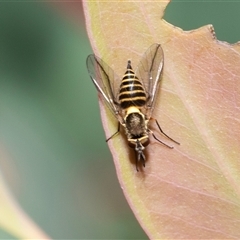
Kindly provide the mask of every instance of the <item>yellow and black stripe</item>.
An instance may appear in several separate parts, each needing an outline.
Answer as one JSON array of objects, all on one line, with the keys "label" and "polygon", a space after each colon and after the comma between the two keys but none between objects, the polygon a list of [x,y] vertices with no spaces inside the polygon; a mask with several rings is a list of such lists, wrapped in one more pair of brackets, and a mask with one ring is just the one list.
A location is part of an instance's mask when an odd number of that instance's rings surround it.
[{"label": "yellow and black stripe", "polygon": [[133,106],[137,107],[141,107],[145,105],[146,103],[146,94],[142,84],[136,76],[132,69],[131,65],[131,61],[128,61],[127,70],[124,75],[120,86],[119,101],[122,109],[126,109]]}]

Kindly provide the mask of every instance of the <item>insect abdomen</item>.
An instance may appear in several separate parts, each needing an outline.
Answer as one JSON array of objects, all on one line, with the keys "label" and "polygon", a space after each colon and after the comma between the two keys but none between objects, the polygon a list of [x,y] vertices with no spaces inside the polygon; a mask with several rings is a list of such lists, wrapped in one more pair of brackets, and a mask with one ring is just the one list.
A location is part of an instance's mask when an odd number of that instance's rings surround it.
[{"label": "insect abdomen", "polygon": [[132,69],[130,60],[128,62],[127,71],[126,71],[121,83],[120,88],[119,100],[121,108],[125,109],[130,107],[133,106],[140,107],[145,105],[146,103],[146,94],[142,84],[136,76]]}]

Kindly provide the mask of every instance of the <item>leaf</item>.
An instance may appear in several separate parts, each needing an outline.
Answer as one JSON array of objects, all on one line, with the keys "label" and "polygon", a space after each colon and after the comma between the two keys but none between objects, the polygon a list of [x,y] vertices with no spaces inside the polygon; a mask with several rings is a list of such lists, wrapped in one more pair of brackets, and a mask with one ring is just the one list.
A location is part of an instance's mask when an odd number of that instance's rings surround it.
[{"label": "leaf", "polygon": [[[164,68],[161,89],[158,96],[157,105],[154,111],[154,117],[158,119],[164,132],[182,144],[178,146],[162,136],[155,125],[151,122],[150,127],[165,143],[174,145],[174,149],[168,149],[151,138],[151,144],[146,148],[147,156],[146,167],[137,173],[134,164],[135,160],[133,150],[128,147],[126,138],[123,132],[109,141],[109,146],[113,156],[119,181],[127,200],[140,224],[151,239],[213,239],[240,238],[240,151],[239,147],[240,137],[240,67],[239,45],[231,45],[215,39],[213,27],[209,25],[195,30],[186,32],[168,23],[161,18],[168,2],[147,2],[139,1],[129,2],[125,1],[117,2],[87,1],[84,5],[88,33],[95,54],[104,59],[116,72],[120,77],[125,72],[127,61],[130,57],[134,68],[147,48],[152,44],[156,42],[161,44],[164,52]],[[117,130],[117,122],[108,110],[100,103],[104,128],[108,138]]]},{"label": "leaf", "polygon": [[[50,239],[27,215],[21,208],[10,193],[7,188],[1,175],[0,173],[0,227],[13,236],[20,239]],[[3,150],[1,148],[1,160],[6,157],[5,162],[7,158],[7,155]]]}]

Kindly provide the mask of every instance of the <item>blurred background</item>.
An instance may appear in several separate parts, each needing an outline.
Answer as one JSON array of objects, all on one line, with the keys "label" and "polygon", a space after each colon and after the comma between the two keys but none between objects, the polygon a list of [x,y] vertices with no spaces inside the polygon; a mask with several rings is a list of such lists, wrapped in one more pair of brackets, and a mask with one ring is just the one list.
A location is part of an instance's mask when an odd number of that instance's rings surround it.
[{"label": "blurred background", "polygon": [[[100,118],[96,91],[87,73],[85,62],[87,55],[92,52],[85,30],[84,19],[81,2],[48,3],[20,2],[0,2],[0,160],[0,170],[11,192],[26,212],[52,239],[148,239],[136,220],[127,204],[118,183],[112,159],[107,146]],[[171,23],[186,30],[194,29],[210,23],[214,25],[218,39],[234,43],[240,39],[239,25],[240,7],[240,2],[182,2],[173,0],[168,7],[164,18]],[[0,229],[0,239],[13,237]]]}]

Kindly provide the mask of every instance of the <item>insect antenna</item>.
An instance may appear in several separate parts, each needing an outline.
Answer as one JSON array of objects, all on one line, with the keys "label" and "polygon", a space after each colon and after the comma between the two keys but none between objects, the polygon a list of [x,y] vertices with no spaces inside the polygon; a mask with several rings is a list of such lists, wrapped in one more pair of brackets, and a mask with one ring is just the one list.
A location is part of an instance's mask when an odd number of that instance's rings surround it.
[{"label": "insect antenna", "polygon": [[136,159],[136,170],[139,171],[138,168],[138,162],[142,161],[142,164],[144,168],[145,166],[145,156],[143,152],[144,148],[145,149],[142,145],[138,139],[137,140],[135,148],[135,153],[137,154]]}]

